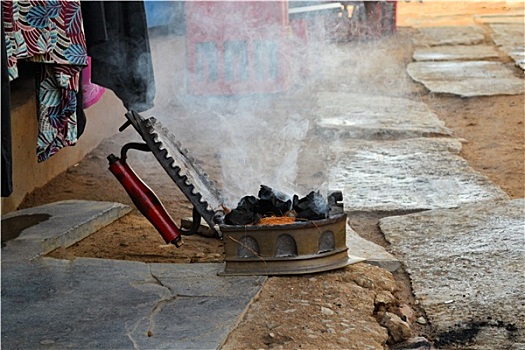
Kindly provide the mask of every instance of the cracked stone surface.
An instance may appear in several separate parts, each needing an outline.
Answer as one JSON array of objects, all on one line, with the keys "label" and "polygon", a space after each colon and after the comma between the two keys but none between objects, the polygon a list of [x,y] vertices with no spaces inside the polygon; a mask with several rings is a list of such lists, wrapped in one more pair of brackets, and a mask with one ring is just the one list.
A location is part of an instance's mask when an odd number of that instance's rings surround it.
[{"label": "cracked stone surface", "polygon": [[439,348],[484,349],[525,349],[525,280],[523,269],[525,262],[524,232],[525,214],[525,198],[505,201],[474,203],[455,209],[442,209],[407,215],[382,218],[380,226],[394,253],[405,265],[412,281],[412,287],[436,332]]},{"label": "cracked stone surface", "polygon": [[414,46],[421,46],[426,47],[442,45],[474,45],[483,42],[485,38],[484,30],[478,26],[445,26],[443,27],[433,27],[419,28],[418,33],[414,36],[413,41]]},{"label": "cracked stone surface", "polygon": [[459,60],[477,60],[498,58],[499,56],[498,52],[494,47],[487,45],[459,45],[455,46],[420,47],[415,49],[412,57],[416,61],[436,61]]},{"label": "cracked stone surface", "polygon": [[82,258],[71,261],[39,258],[30,262],[14,262],[2,263],[2,344],[4,348],[19,349],[65,348],[86,349],[104,348],[109,349],[214,349],[219,348],[264,282],[266,277],[217,277],[220,264],[148,264],[137,262]]},{"label": "cracked stone surface", "polygon": [[500,95],[511,95],[524,93],[524,88],[523,79],[516,77],[512,71],[500,62],[476,61],[454,61],[432,62],[412,62],[407,67],[407,71],[412,79],[425,85],[426,88],[435,93],[447,93],[465,97]]},{"label": "cracked stone surface", "polygon": [[504,24],[500,23],[495,23],[489,24],[491,31],[491,38],[500,48],[503,51],[514,60],[515,64],[525,71],[525,29],[523,23],[523,16],[521,23],[508,23]]},{"label": "cracked stone surface", "polygon": [[393,141],[342,140],[332,146],[333,153],[341,156],[330,165],[330,187],[343,190],[344,196],[344,205],[346,211],[383,211],[431,209],[456,207],[466,203],[509,198],[502,190],[490,182],[488,178],[474,171],[465,160],[458,156],[462,145],[457,139],[435,138],[422,138]]},{"label": "cracked stone surface", "polygon": [[418,137],[431,134],[436,135],[450,135],[451,131],[444,126],[444,122],[440,121],[435,113],[429,110],[426,104],[403,98],[336,92],[320,92],[317,96],[317,127],[326,130],[330,130],[338,135],[353,138],[361,138],[380,137],[384,138],[401,137]]},{"label": "cracked stone surface", "polygon": [[71,245],[130,211],[129,207],[118,203],[83,201],[63,201],[10,213],[1,219],[6,228],[19,227],[2,249],[2,331],[2,347],[8,349],[22,349],[63,348],[86,349],[104,348],[113,349],[219,349],[267,278],[247,276],[223,277],[216,276],[221,264],[152,264],[115,260],[80,258],[70,261],[41,257],[57,247]]}]

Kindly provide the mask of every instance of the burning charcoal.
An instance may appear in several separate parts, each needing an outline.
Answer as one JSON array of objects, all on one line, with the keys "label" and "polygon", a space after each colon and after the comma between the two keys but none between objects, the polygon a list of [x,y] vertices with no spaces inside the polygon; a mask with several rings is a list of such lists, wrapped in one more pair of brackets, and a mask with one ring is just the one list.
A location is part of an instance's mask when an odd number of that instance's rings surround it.
[{"label": "burning charcoal", "polygon": [[272,215],[281,216],[290,211],[292,207],[292,203],[291,199],[283,193],[275,191],[271,188],[262,184],[258,195],[259,197],[257,212],[262,215]]},{"label": "burning charcoal", "polygon": [[324,219],[328,218],[328,214],[330,209],[328,203],[319,192],[312,191],[306,196],[300,199],[299,199],[297,195],[294,195],[293,202],[293,209],[296,211],[298,219],[316,220]]},{"label": "burning charcoal", "polygon": [[255,224],[259,222],[259,217],[257,214],[256,209],[258,201],[254,196],[246,196],[241,199],[236,208],[226,215],[224,219],[226,224],[231,225],[248,225]]}]

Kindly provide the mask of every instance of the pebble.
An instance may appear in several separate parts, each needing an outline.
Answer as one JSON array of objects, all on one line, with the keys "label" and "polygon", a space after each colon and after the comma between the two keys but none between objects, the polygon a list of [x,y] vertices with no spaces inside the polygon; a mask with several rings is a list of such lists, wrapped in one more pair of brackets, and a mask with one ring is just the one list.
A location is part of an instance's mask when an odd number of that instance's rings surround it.
[{"label": "pebble", "polygon": [[386,291],[379,291],[376,296],[375,299],[375,305],[377,306],[382,304],[386,306],[387,308],[392,305],[396,303],[396,299],[390,292]]},{"label": "pebble", "polygon": [[274,323],[267,323],[266,325],[269,330],[271,330],[277,327],[278,325]]},{"label": "pebble", "polygon": [[392,350],[429,350],[433,349],[432,345],[426,338],[422,337],[413,337],[403,342],[399,343],[396,344],[391,347]]},{"label": "pebble", "polygon": [[349,339],[348,339],[344,337],[339,337],[338,339],[338,343],[339,343],[342,344],[340,343],[344,344],[349,342]]},{"label": "pebble", "polygon": [[424,317],[420,317],[416,319],[416,322],[419,324],[423,324],[421,325],[427,324],[427,322],[425,318]]},{"label": "pebble", "polygon": [[384,316],[380,322],[380,325],[388,329],[389,337],[396,343],[410,338],[412,336],[412,332],[410,327],[407,322],[402,321],[400,317],[395,314],[388,312],[386,312]]},{"label": "pebble", "polygon": [[335,314],[335,313],[332,309],[325,307],[321,306],[321,313],[324,315],[330,316]]},{"label": "pebble", "polygon": [[399,306],[398,311],[398,316],[399,316],[403,319],[404,316],[406,320],[409,324],[412,324],[415,320],[415,315],[413,310],[410,306],[406,304],[403,304]]}]

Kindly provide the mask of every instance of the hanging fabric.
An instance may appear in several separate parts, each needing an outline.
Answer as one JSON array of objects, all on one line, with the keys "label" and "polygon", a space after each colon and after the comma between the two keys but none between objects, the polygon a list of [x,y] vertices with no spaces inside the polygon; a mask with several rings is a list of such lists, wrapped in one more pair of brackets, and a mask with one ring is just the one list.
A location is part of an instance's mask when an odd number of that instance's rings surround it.
[{"label": "hanging fabric", "polygon": [[82,1],[82,9],[84,16],[84,25],[87,41],[87,49],[92,62],[91,73],[91,82],[112,90],[123,103],[126,109],[141,112],[152,108],[156,90],[155,85],[144,2],[140,1]]},{"label": "hanging fabric", "polygon": [[106,89],[96,84],[92,83],[91,78],[91,61],[89,56],[88,59],[88,67],[84,68],[81,74],[81,83],[82,89],[81,89],[83,96],[83,108],[86,109],[98,102],[104,93]]},{"label": "hanging fabric", "polygon": [[1,48],[1,98],[2,102],[1,107],[1,186],[1,197],[7,197],[13,192],[12,173],[12,161],[11,118],[10,109],[11,105],[10,100],[10,83],[7,65],[7,56],[5,44],[5,38],[3,24],[3,18],[2,21],[2,40],[3,40]]},{"label": "hanging fabric", "polygon": [[19,1],[2,1],[7,56],[8,70],[11,80],[18,78],[17,61],[21,59],[43,64],[41,72],[37,94],[39,129],[37,144],[37,155],[39,163],[47,159],[64,147],[74,145],[78,139],[77,120],[77,93],[79,89],[79,73],[87,63],[87,57],[85,39],[82,23],[82,17],[80,1],[63,1],[53,0],[45,1],[31,0],[21,0]]}]

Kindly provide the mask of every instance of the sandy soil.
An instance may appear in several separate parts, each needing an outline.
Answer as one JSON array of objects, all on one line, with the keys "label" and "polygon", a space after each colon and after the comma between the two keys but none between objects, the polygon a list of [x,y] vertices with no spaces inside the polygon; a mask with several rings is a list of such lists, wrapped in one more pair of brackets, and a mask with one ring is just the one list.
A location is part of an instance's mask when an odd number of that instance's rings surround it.
[{"label": "sandy soil", "polygon": [[[285,277],[271,277],[225,344],[225,349],[296,348],[325,349],[329,348],[370,349],[381,349],[386,340],[390,345],[394,340],[380,324],[386,311],[407,316],[414,335],[433,336],[431,327],[413,322],[414,318],[425,317],[412,296],[409,278],[401,271],[393,275],[382,269],[364,264],[355,264],[340,270],[321,274]],[[411,81],[403,71],[394,76],[390,85],[383,83],[383,93],[394,94],[392,87],[401,80],[409,97],[420,99],[429,105],[454,133],[455,137],[465,139],[462,155],[474,169],[487,176],[513,198],[523,198],[525,193],[524,152],[524,96],[500,96],[464,99],[456,97],[430,94],[420,85]],[[164,241],[142,215],[135,210],[128,215],[69,248],[55,251],[49,255],[58,258],[91,257],[157,262],[190,263],[223,261],[222,241],[196,236],[185,237],[185,245],[180,249],[164,245]],[[121,146],[132,138],[133,130],[126,131],[104,142],[81,162],[56,178],[47,185],[28,195],[20,209],[66,199],[114,201],[132,205],[131,201],[107,169],[106,155],[118,152]],[[179,219],[191,215],[191,206],[154,159],[135,158],[131,157],[130,162],[141,176],[156,192],[172,217]],[[403,65],[411,61],[410,29],[400,29],[397,34],[379,41],[376,46],[365,43],[346,43],[341,45],[358,45],[363,58],[371,50],[370,54],[377,54],[377,45],[388,60],[384,64]],[[381,213],[373,215],[357,215],[350,218],[352,227],[362,236],[388,248],[377,226]],[[213,178],[220,173],[214,152],[201,143],[193,145],[200,150],[199,158],[210,166],[206,169]],[[370,71],[364,71],[353,78],[357,86],[360,81],[385,80],[370,67]],[[407,304],[416,312],[412,315],[398,307]]]}]

